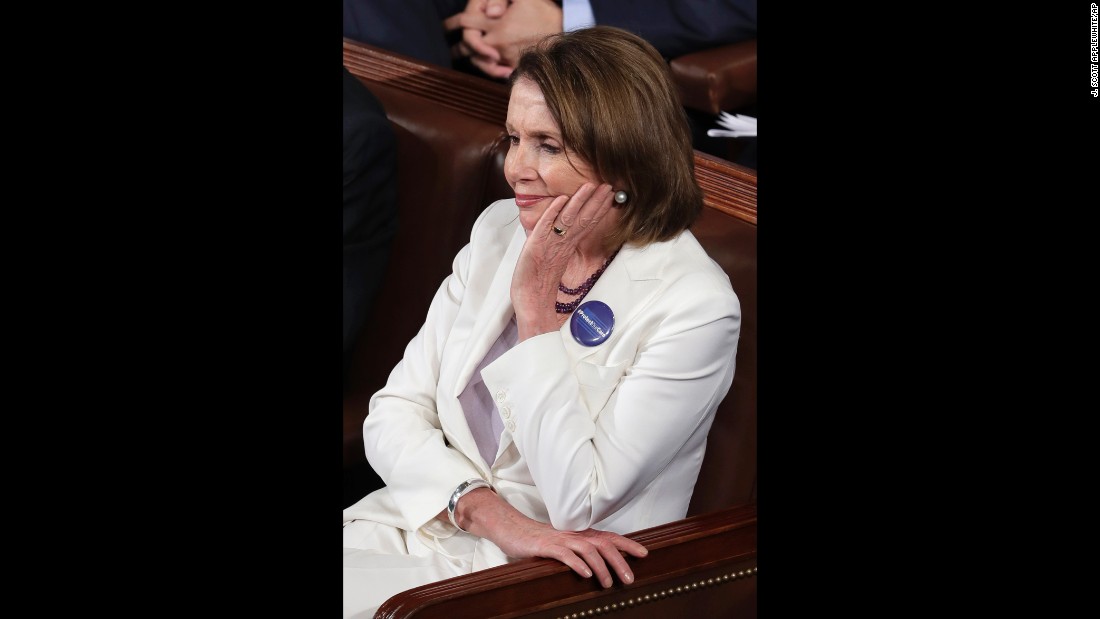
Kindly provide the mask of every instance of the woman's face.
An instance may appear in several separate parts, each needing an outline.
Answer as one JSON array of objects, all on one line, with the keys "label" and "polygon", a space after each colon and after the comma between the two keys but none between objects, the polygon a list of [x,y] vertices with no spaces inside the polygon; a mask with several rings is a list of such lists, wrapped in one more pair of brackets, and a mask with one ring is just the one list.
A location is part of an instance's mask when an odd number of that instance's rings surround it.
[{"label": "woman's face", "polygon": [[505,177],[515,192],[520,214],[520,223],[528,234],[555,197],[561,195],[572,196],[584,182],[599,182],[588,164],[572,151],[567,158],[560,130],[549,110],[540,89],[528,79],[521,78],[512,87],[507,113],[506,128],[510,142],[504,166]]}]

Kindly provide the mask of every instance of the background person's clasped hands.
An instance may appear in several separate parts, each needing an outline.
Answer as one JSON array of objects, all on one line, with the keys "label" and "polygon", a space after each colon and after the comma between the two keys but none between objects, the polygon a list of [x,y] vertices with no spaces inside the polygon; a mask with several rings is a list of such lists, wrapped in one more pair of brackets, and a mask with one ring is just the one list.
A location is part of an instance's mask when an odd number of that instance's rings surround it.
[{"label": "background person's clasped hands", "polygon": [[448,32],[462,29],[462,38],[452,48],[452,54],[456,57],[468,57],[472,64],[487,75],[496,78],[508,78],[516,64],[523,49],[548,34],[563,32],[563,16],[561,7],[551,0],[469,0],[465,11],[451,16],[444,21],[445,28]]}]

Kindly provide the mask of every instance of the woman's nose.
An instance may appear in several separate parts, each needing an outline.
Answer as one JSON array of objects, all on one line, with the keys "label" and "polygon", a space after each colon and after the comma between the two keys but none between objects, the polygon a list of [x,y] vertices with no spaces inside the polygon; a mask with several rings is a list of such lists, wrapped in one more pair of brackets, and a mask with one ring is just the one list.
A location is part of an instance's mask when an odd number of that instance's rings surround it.
[{"label": "woman's nose", "polygon": [[504,169],[506,179],[513,184],[520,180],[532,180],[537,174],[535,170],[533,154],[521,145],[511,145],[506,155]]}]

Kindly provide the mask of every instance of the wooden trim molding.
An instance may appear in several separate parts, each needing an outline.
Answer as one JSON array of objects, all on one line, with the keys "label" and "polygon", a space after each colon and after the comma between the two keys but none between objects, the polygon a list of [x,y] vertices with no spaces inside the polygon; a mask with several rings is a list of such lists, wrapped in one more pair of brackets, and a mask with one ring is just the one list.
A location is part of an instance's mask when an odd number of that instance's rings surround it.
[{"label": "wooden trim molding", "polygon": [[422,63],[414,59],[345,38],[343,42],[343,65],[354,75],[370,82],[375,82],[411,93],[435,102],[441,105],[503,127],[505,122],[509,97],[509,88],[503,84],[456,71]]},{"label": "wooden trim molding", "polygon": [[647,612],[642,606],[659,604],[670,598],[699,595],[725,595],[716,588],[736,584],[753,587],[756,574],[756,504],[749,504],[688,518],[627,535],[650,550],[645,559],[628,558],[636,580],[630,586],[619,583],[605,590],[592,578],[581,578],[562,563],[547,559],[527,559],[422,586],[397,594],[382,605],[375,617],[389,619],[511,619],[520,616],[543,619],[559,619],[596,616],[619,611]]}]

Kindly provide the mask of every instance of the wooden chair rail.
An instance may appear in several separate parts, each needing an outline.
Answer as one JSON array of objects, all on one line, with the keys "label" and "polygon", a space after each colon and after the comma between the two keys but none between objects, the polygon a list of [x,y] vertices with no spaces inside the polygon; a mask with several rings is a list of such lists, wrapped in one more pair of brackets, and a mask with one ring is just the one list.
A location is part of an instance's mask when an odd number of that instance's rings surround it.
[{"label": "wooden chair rail", "polygon": [[404,90],[447,107],[504,127],[510,90],[504,84],[455,71],[441,71],[410,58],[348,39],[343,40],[343,61],[349,72],[364,79]]},{"label": "wooden chair rail", "polygon": [[[750,504],[685,519],[634,533],[627,536],[648,547],[650,555],[643,559],[628,558],[636,580],[630,585],[617,584],[605,590],[593,578],[583,579],[562,563],[547,559],[528,559],[419,587],[398,594],[382,605],[375,618],[398,619],[509,619],[515,617],[560,618],[618,612],[624,617],[639,613],[645,615],[660,603],[700,603],[709,608],[729,597],[755,600],[756,550],[756,505]],[[739,596],[728,596],[723,587],[734,584],[741,589]]]}]

